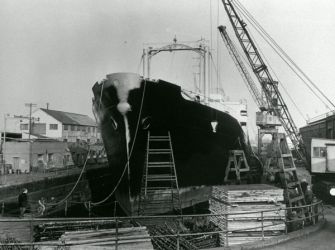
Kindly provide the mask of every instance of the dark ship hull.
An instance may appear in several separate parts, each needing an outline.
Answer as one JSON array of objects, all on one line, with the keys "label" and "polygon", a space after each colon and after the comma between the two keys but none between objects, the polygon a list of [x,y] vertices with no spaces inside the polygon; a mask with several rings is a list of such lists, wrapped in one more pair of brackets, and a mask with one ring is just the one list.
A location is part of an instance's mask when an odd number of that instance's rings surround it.
[{"label": "dark ship hull", "polygon": [[[185,100],[182,96],[181,87],[161,80],[157,81],[143,80],[139,75],[130,73],[115,73],[107,76],[107,80],[95,84],[93,88],[94,97],[93,102],[94,112],[99,123],[113,178],[112,183],[119,184],[116,193],[116,197],[126,212],[130,214],[136,213],[146,155],[146,148],[148,131],[170,131],[177,175],[178,183],[181,190],[195,190],[199,187],[223,184],[228,157],[229,150],[240,149],[247,151],[243,131],[238,121],[230,115],[194,101]],[[200,190],[198,194],[199,203],[203,196]],[[126,163],[129,156],[129,169]],[[187,199],[187,193],[183,198]]]}]

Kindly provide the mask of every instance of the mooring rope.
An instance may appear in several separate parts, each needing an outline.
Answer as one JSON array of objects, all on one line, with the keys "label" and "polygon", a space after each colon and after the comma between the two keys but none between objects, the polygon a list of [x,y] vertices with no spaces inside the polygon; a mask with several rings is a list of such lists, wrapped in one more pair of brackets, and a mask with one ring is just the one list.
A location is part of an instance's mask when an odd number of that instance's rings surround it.
[{"label": "mooring rope", "polygon": [[134,137],[133,141],[129,155],[129,157],[127,157],[127,161],[124,168],[122,173],[116,185],[110,194],[102,200],[98,202],[91,202],[92,207],[93,206],[96,206],[101,204],[108,200],[115,192],[120,184],[123,177],[129,165],[130,158],[131,158],[134,147],[138,132],[140,120],[141,118],[144,100],[145,93],[146,89],[146,80],[144,80],[143,92],[141,102],[138,118],[136,128]]}]

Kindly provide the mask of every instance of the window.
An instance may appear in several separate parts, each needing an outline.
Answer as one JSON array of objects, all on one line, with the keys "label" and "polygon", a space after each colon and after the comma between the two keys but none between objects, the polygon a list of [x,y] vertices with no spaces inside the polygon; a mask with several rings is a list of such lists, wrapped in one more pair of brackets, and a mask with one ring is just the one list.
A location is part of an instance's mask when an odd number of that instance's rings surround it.
[{"label": "window", "polygon": [[319,158],[326,157],[326,147],[313,147],[313,157]]},{"label": "window", "polygon": [[63,128],[66,132],[69,128],[68,127],[70,126],[67,125],[63,125]]},{"label": "window", "polygon": [[64,137],[63,142],[67,142],[68,141],[66,137],[65,139]]},{"label": "window", "polygon": [[47,157],[47,161],[50,162],[53,160],[53,154],[52,153],[48,153]]},{"label": "window", "polygon": [[73,125],[70,126],[71,131],[75,131],[75,126]]},{"label": "window", "polygon": [[240,113],[241,116],[247,116],[247,111],[245,110],[241,110]]},{"label": "window", "polygon": [[75,130],[80,131],[80,126],[77,126],[77,129]]},{"label": "window", "polygon": [[86,128],[89,129],[86,131],[90,133],[91,131],[91,127]]},{"label": "window", "polygon": [[86,132],[86,127],[84,126],[82,126],[82,131],[85,132]]},{"label": "window", "polygon": [[58,128],[58,124],[49,124],[49,129],[52,130],[57,130]]},{"label": "window", "polygon": [[28,130],[29,126],[28,128],[28,124],[20,124],[20,130]]},{"label": "window", "polygon": [[38,156],[38,161],[42,161],[43,163],[43,154],[38,154],[37,158]]}]

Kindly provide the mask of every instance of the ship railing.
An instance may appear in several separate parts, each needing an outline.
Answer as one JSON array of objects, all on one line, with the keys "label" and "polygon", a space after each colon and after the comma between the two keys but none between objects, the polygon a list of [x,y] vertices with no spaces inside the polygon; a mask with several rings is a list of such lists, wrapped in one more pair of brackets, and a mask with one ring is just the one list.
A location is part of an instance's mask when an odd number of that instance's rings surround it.
[{"label": "ship railing", "polygon": [[[56,248],[63,247],[78,246],[88,244],[87,241],[74,241],[68,242],[60,240],[33,242],[36,231],[33,226],[39,225],[65,222],[77,224],[84,223],[90,223],[96,225],[100,223],[113,223],[114,236],[108,238],[109,246],[113,241],[115,249],[117,249],[126,242],[134,242],[144,240],[151,241],[153,245],[158,244],[165,244],[170,249],[179,249],[183,248],[188,249],[196,248],[198,243],[205,242],[205,239],[221,239],[220,246],[227,247],[231,245],[229,241],[231,236],[235,233],[236,234],[255,232],[260,232],[260,241],[266,240],[266,233],[267,229],[284,223],[285,229],[281,235],[291,232],[290,226],[294,225],[298,225],[298,229],[303,229],[306,225],[307,220],[311,226],[325,221],[324,208],[322,201],[318,201],[308,205],[265,210],[248,212],[235,212],[211,214],[176,215],[156,216],[109,217],[89,218],[25,218],[21,219],[15,218],[0,218],[0,226],[2,231],[7,231],[11,226],[11,222],[29,227],[28,231],[30,240],[26,242],[19,242],[12,238],[0,241],[0,245],[5,246],[30,247],[38,247],[47,246]],[[220,218],[225,227],[215,227],[205,231],[191,231],[187,232],[180,227],[180,222],[203,220],[211,220],[211,218]],[[261,225],[252,227],[243,227],[232,230],[227,227],[227,222],[229,222],[231,216],[249,216],[254,214]],[[144,235],[124,236],[120,231],[121,225],[130,224],[134,226],[146,225],[149,234]],[[286,216],[284,216],[276,223],[266,224],[266,213],[271,212],[285,212]],[[291,218],[287,215],[292,209],[311,212],[303,216]],[[150,225],[160,226],[169,225],[169,221],[175,223],[167,227],[170,230],[163,230],[150,231]],[[94,241],[90,241],[89,244],[94,246]],[[95,242],[101,244],[101,238]],[[98,225],[94,228],[97,232]],[[213,248],[218,246],[209,246]]]}]

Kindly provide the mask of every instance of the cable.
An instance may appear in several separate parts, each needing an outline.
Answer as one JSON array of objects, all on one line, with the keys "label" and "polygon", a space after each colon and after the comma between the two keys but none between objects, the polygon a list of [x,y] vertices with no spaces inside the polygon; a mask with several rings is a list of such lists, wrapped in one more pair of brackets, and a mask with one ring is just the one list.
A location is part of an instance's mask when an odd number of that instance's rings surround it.
[{"label": "cable", "polygon": [[[262,56],[262,57],[269,67],[271,71],[274,75],[280,84],[280,85],[283,89],[285,93],[286,93],[288,97],[291,101],[297,110],[298,112],[306,122],[308,122],[307,121],[306,117],[305,117],[300,109],[297,105],[295,101],[293,99],[289,94],[287,90],[281,82],[278,76],[273,68],[272,68],[270,63],[269,62],[269,61],[265,55],[260,49],[259,51]],[[257,43],[255,38],[250,34],[251,37],[258,48],[260,47]],[[247,65],[250,65],[248,62]],[[245,60],[247,59],[242,58]]]},{"label": "cable", "polygon": [[[219,72],[215,64],[211,53],[210,52],[210,56],[211,62],[218,77],[220,82],[222,82],[221,79],[221,78],[218,72]],[[219,92],[219,84],[217,84],[217,92]],[[225,93],[222,89],[223,95],[225,95]]]},{"label": "cable", "polygon": [[[307,83],[293,68],[283,57],[278,51],[279,50],[284,56],[307,80],[328,102],[329,103],[334,107],[335,107],[335,105],[316,85],[302,70],[287,54],[275,41],[265,30],[257,21],[246,9],[238,0],[235,0],[236,6],[239,9],[243,16],[244,16],[251,22],[252,26],[253,24],[257,26],[257,29],[254,25],[254,27],[256,30],[262,37],[275,51],[291,69],[306,85],[314,94],[316,96],[323,102],[328,109],[330,109],[320,97],[313,91]],[[270,41],[270,42],[263,36],[265,35]],[[263,31],[264,35],[260,33]],[[276,48],[272,47],[275,46]]]},{"label": "cable", "polygon": [[91,205],[95,206],[103,203],[109,199],[114,193],[117,189],[120,184],[127,169],[129,165],[129,160],[131,157],[134,147],[138,132],[139,125],[141,117],[144,100],[145,93],[146,89],[146,80],[144,80],[144,84],[142,97],[141,102],[138,119],[137,122],[135,133],[133,141],[129,155],[123,171],[116,185],[110,194],[102,200],[98,202],[92,202]]},{"label": "cable", "polygon": [[45,205],[50,206],[56,206],[61,204],[67,200],[72,194],[75,189],[79,183],[80,180],[83,174],[87,164],[89,154],[90,154],[91,149],[89,148],[84,165],[82,168],[81,172],[75,184],[71,190],[66,197],[61,200],[61,201],[54,203],[45,203]]},{"label": "cable", "polygon": [[[220,49],[219,45],[220,45],[219,41],[220,35],[218,28],[216,31],[217,31],[217,67],[218,69],[220,68],[219,63],[219,59]],[[219,25],[220,12],[219,10],[220,4],[220,0],[217,0],[217,28]],[[217,80],[216,89],[217,94],[219,94],[219,83],[222,81],[219,81],[220,79],[219,71],[217,70],[216,75],[217,76],[216,79]]]},{"label": "cable", "polygon": [[144,54],[142,54],[139,64],[137,68],[137,73],[139,73],[140,68],[143,62],[144,56]]}]

